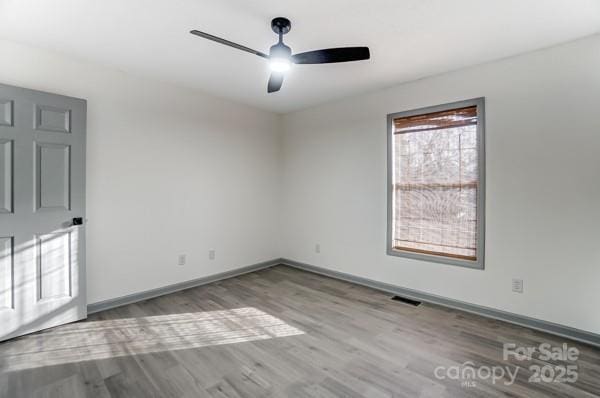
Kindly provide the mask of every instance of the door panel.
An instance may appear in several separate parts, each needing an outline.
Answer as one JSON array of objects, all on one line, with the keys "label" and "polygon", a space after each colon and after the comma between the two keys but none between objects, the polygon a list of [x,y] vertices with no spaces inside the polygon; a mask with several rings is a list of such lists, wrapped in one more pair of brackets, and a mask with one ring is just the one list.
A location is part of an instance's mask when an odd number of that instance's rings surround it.
[{"label": "door panel", "polygon": [[40,300],[71,297],[71,233],[68,231],[42,235],[37,237],[36,251],[37,271],[37,299]]},{"label": "door panel", "polygon": [[0,237],[0,311],[5,310],[11,310],[13,307],[13,289],[14,285],[13,264],[13,246],[12,237]]},{"label": "door panel", "polygon": [[0,139],[0,213],[12,213],[13,207],[13,150],[13,144],[12,140]]},{"label": "door panel", "polygon": [[85,226],[72,226],[71,220],[75,217],[85,217],[85,139],[86,105],[84,100],[10,86],[0,85],[0,340],[81,319],[86,317],[85,278]]},{"label": "door panel", "polygon": [[70,177],[71,173],[70,158],[70,146],[62,144],[52,144],[35,142],[36,150],[34,173],[35,173],[35,194],[36,210],[47,209],[66,210],[70,210]]},{"label": "door panel", "polygon": [[38,105],[36,108],[36,129],[43,131],[69,133],[70,131],[70,120],[71,110],[58,108],[45,105]]},{"label": "door panel", "polygon": [[13,104],[11,100],[5,99],[0,99],[0,125],[8,126],[12,126],[13,112],[13,107],[12,109]]}]

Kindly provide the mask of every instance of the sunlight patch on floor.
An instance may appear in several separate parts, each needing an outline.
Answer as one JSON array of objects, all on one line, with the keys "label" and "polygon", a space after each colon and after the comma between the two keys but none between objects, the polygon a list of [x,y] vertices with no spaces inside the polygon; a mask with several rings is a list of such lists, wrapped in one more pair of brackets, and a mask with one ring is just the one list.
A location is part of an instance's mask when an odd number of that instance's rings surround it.
[{"label": "sunlight patch on floor", "polygon": [[83,322],[66,325],[38,335],[33,335],[0,344],[0,372],[4,372],[83,361],[104,359],[123,356],[237,343],[300,335],[304,332],[267,313],[252,307],[225,310],[175,314]]}]

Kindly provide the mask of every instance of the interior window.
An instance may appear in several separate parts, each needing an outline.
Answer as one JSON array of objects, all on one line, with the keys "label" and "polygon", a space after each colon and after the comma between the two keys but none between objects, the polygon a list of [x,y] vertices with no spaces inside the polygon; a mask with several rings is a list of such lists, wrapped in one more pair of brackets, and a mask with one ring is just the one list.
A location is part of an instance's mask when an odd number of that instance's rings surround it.
[{"label": "interior window", "polygon": [[390,115],[391,185],[391,239],[388,250],[392,254],[409,254],[414,257],[482,268],[483,210],[481,172],[483,153],[482,101],[477,100],[455,105],[438,107]]}]

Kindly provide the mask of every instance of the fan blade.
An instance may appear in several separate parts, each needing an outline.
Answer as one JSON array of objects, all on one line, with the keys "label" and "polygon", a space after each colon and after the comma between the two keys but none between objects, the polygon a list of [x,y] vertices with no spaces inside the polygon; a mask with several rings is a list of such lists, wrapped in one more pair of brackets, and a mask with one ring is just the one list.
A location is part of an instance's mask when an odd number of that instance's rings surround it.
[{"label": "fan blade", "polygon": [[284,73],[279,73],[273,72],[270,77],[268,83],[268,93],[270,93],[278,91],[281,89],[284,77]]},{"label": "fan blade", "polygon": [[333,63],[355,61],[370,59],[370,52],[368,47],[343,47],[341,48],[334,48],[311,51],[293,55],[291,59],[293,63],[300,64],[314,64]]},{"label": "fan blade", "polygon": [[191,30],[190,33],[197,36],[222,44],[244,51],[250,53],[257,55],[264,58],[270,58],[267,54],[261,52],[242,45],[238,44],[216,36],[203,32],[196,30]]}]

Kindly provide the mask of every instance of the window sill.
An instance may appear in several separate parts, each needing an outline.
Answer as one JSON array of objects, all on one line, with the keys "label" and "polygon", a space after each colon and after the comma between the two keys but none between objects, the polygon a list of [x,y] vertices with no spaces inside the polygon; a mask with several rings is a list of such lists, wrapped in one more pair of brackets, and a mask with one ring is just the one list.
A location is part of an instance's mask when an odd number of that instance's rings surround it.
[{"label": "window sill", "polygon": [[456,266],[478,270],[484,270],[484,265],[482,256],[475,260],[469,260],[430,254],[420,253],[388,247],[387,251],[387,255],[391,256],[402,257],[411,259]]}]

